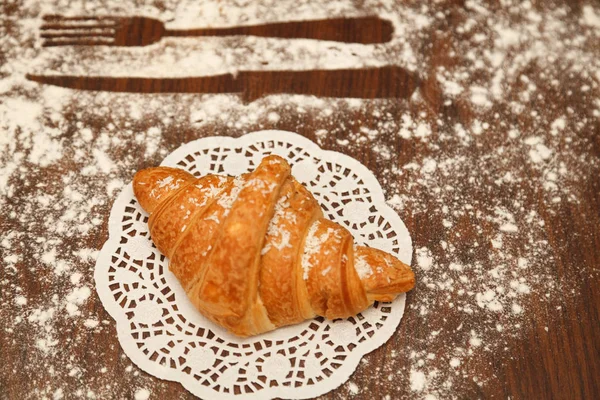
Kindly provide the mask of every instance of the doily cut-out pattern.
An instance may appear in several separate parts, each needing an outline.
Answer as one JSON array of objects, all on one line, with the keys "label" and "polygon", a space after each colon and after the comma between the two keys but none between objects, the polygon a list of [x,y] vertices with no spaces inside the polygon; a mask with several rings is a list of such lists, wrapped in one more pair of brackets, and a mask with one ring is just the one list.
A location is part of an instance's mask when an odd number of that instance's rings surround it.
[{"label": "doily cut-out pattern", "polygon": [[[254,337],[242,339],[230,334],[201,315],[191,304],[177,280],[168,269],[168,259],[158,251],[151,241],[147,226],[148,214],[138,205],[130,183],[115,200],[109,220],[109,238],[101,250],[95,269],[96,288],[105,308],[116,321],[119,340],[126,354],[143,370],[160,378],[177,381],[197,396],[208,399],[239,398],[240,394],[244,399],[307,398],[321,395],[343,384],[354,371],[362,356],[385,343],[397,328],[404,311],[405,295],[401,295],[392,303],[378,303],[361,314],[346,320],[331,321],[319,318]],[[411,238],[401,219],[385,202],[383,192],[374,175],[364,166],[352,158],[336,152],[325,151],[309,140],[294,133],[279,131],[260,131],[237,138],[221,137],[203,138],[184,145],[166,157],[162,164],[184,169],[198,177],[210,173],[234,175],[253,170],[265,155],[278,154],[291,162],[293,175],[313,193],[328,217],[344,226],[352,232],[358,244],[376,247],[395,254],[404,262],[410,265],[412,252]]]}]

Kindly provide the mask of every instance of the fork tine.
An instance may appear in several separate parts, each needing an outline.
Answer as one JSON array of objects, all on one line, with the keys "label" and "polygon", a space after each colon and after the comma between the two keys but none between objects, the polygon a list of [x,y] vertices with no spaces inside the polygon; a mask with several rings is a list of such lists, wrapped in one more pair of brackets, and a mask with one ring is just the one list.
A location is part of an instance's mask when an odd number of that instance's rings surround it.
[{"label": "fork tine", "polygon": [[46,32],[41,33],[40,37],[47,39],[56,38],[69,38],[92,37],[104,37],[111,38],[115,35],[114,30],[94,32],[85,31],[79,32],[66,31]]},{"label": "fork tine", "polygon": [[44,24],[39,28],[42,30],[64,30],[87,29],[107,29],[115,27],[117,23],[113,22],[109,24],[67,24],[69,25],[58,23]]},{"label": "fork tine", "polygon": [[112,39],[104,37],[81,37],[77,39],[65,38],[68,40],[60,40],[60,38],[54,38],[43,41],[42,46],[45,47],[71,46],[86,46],[111,45],[115,42]]}]

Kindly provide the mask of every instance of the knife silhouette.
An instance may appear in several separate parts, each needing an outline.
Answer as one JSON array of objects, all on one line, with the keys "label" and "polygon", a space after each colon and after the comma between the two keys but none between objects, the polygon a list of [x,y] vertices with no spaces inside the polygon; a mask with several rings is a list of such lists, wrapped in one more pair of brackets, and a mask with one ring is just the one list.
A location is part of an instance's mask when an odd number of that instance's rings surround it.
[{"label": "knife silhouette", "polygon": [[409,98],[420,83],[416,75],[398,66],[387,66],[378,68],[289,71],[241,71],[235,75],[230,73],[219,75],[199,77],[167,78],[115,77],[86,77],[66,75],[41,75],[27,74],[27,79],[41,83],[68,88],[82,90],[136,93],[240,93],[244,102],[250,102],[267,95],[287,93],[339,98]]}]

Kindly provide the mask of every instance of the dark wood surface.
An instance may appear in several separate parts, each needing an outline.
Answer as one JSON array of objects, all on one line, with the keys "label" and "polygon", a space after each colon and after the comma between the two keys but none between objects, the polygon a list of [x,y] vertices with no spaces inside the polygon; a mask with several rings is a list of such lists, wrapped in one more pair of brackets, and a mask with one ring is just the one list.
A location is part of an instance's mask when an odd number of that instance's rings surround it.
[{"label": "dark wood surface", "polygon": [[239,71],[236,75],[230,74],[201,77],[167,78],[90,77],[55,75],[27,75],[27,79],[40,83],[81,90],[104,91],[134,93],[198,93],[202,94],[215,93],[228,93],[239,94],[244,102],[251,102],[265,96],[276,94],[299,94],[323,97],[376,99],[381,98],[406,99],[413,94],[419,80],[415,74],[397,66],[386,66],[377,68],[343,69],[328,69],[301,71]]},{"label": "dark wood surface", "polygon": [[[486,225],[479,214],[458,219],[451,229],[444,229],[436,193],[413,185],[419,173],[390,174],[390,163],[399,168],[427,157],[440,158],[461,148],[459,144],[440,138],[444,126],[471,126],[475,120],[490,121],[490,133],[473,138],[476,143],[461,152],[471,159],[469,168],[490,170],[477,175],[486,179],[455,188],[457,201],[470,200],[481,213],[487,213],[489,204],[510,204],[516,198],[525,200],[523,206],[536,212],[544,224],[537,239],[546,243],[543,259],[530,259],[545,277],[523,301],[526,309],[519,328],[508,334],[488,335],[483,342],[491,348],[462,359],[461,373],[452,376],[452,390],[443,390],[440,399],[450,393],[457,398],[564,399],[600,399],[600,290],[598,269],[600,264],[600,183],[598,163],[600,156],[600,120],[592,115],[594,96],[599,97],[597,84],[587,96],[577,94],[583,78],[542,69],[532,62],[523,73],[537,83],[537,93],[544,93],[543,103],[525,103],[525,111],[516,116],[507,104],[518,97],[524,81],[517,80],[504,86],[505,99],[482,111],[463,99],[448,103],[434,71],[443,66],[452,72],[469,62],[459,54],[450,55],[450,48],[461,49],[456,43],[466,39],[443,32],[467,19],[470,11],[460,1],[444,5],[450,10],[448,17],[422,39],[421,51],[429,55],[429,69],[417,71],[414,82],[424,101],[410,103],[404,98],[386,100],[383,113],[373,113],[374,106],[340,109],[328,135],[318,138],[314,132],[322,127],[315,110],[298,114],[282,105],[276,110],[282,118],[277,123],[264,120],[239,128],[210,124],[199,129],[185,124],[165,129],[161,146],[169,152],[195,138],[221,134],[239,136],[250,131],[271,128],[293,131],[319,142],[326,149],[342,151],[360,160],[374,172],[390,195],[398,192],[413,199],[398,211],[411,233],[415,249],[430,248],[440,269],[448,267],[440,240],[454,245],[464,265],[480,263],[484,270],[494,268],[495,249],[489,244],[470,252],[469,242],[489,243],[496,236],[497,228],[474,229],[476,224]],[[86,313],[108,323],[96,334],[66,319],[58,324],[58,340],[72,358],[60,361],[80,366],[81,373],[75,380],[64,375],[70,369],[51,365],[28,350],[30,333],[26,328],[0,329],[0,399],[42,398],[41,392],[53,382],[64,390],[66,398],[76,398],[77,389],[99,393],[101,398],[132,398],[136,387],[149,387],[153,398],[193,398],[179,383],[165,382],[139,371],[139,376],[124,371],[132,363],[122,355],[113,322],[94,293],[83,307]],[[420,278],[428,274],[416,268],[418,284],[408,296],[408,307],[400,327],[388,343],[367,356],[350,380],[361,390],[354,396],[345,385],[322,398],[421,398],[423,393],[410,390],[411,350],[435,354],[437,359],[429,362],[429,369],[449,370],[445,354],[462,336],[459,326],[477,330],[492,323],[455,312],[447,302],[435,300],[456,294],[428,289]],[[534,134],[554,141],[549,129],[540,129],[527,115],[534,110],[551,120],[571,106],[573,120],[584,121],[584,128],[572,133],[573,142],[554,149],[574,169],[569,184],[576,200],[551,203],[536,181],[542,173],[532,167],[525,144],[510,142],[501,121],[519,126],[523,138]],[[386,112],[399,125],[402,114],[419,115],[435,130],[427,143],[395,134],[377,137],[377,143],[393,150],[391,160],[382,160],[367,142],[346,146],[339,141],[360,136],[360,127],[377,128]],[[28,250],[29,239],[23,239],[16,273],[4,272],[2,292],[10,293],[10,285],[19,285],[31,304],[53,290],[42,275],[52,273],[30,268],[40,255]],[[18,186],[17,194],[7,200],[7,210],[16,210],[35,184],[59,181],[68,171],[79,172],[79,165],[67,162],[31,173],[27,185]],[[107,222],[111,201],[95,210],[103,221],[101,228],[82,242],[74,240],[65,246],[73,252],[78,246],[100,249],[107,237]],[[66,144],[80,118],[100,132],[106,122],[88,117],[76,106],[65,132]],[[138,156],[128,169],[119,170],[119,176],[127,181],[135,170],[160,163],[163,156],[158,154],[147,157]],[[501,164],[498,158],[485,158],[502,147],[522,146],[521,155]],[[376,97],[369,80],[354,79],[343,83],[364,97]],[[3,212],[0,218],[3,233],[27,229],[18,219]],[[518,234],[509,241],[507,252],[527,246],[527,223],[523,221]],[[506,190],[496,187],[492,181],[508,172],[523,179]],[[253,84],[251,100],[273,92],[269,78]],[[114,159],[130,157],[137,145],[131,137],[131,147],[121,146],[112,153]],[[0,313],[1,322],[27,313],[6,306]],[[578,25],[581,4],[568,4],[570,23]],[[226,80],[213,87],[210,92],[240,92]],[[93,263],[80,263],[87,283],[92,282]],[[419,314],[419,303],[430,303],[427,318]],[[317,72],[305,81],[326,85]],[[430,331],[440,330],[444,340],[431,340]],[[136,122],[135,128],[143,131],[152,121]],[[481,386],[472,380],[472,376],[484,377]],[[43,236],[45,232],[38,227],[31,235]],[[476,72],[469,72],[474,83],[479,79]],[[65,86],[73,85],[71,78],[63,78]],[[593,52],[600,59],[597,42]],[[552,288],[543,286],[552,281],[557,285]],[[558,79],[558,85],[550,85],[549,80]],[[538,4],[539,14],[547,9]],[[551,77],[543,79],[539,76],[544,72]],[[550,301],[543,294],[552,293]],[[567,96],[570,87],[576,92]]]}]

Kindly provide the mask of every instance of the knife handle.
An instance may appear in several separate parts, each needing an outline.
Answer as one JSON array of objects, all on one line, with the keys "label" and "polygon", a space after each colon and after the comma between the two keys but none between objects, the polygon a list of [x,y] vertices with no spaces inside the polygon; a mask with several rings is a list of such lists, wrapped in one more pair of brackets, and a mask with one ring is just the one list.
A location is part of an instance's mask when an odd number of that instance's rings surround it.
[{"label": "knife handle", "polygon": [[376,68],[296,71],[240,71],[236,77],[236,86],[240,88],[245,102],[250,102],[264,96],[284,93],[310,95],[321,97],[352,98],[409,98],[419,84],[418,77],[414,74],[398,66],[387,66]]}]

